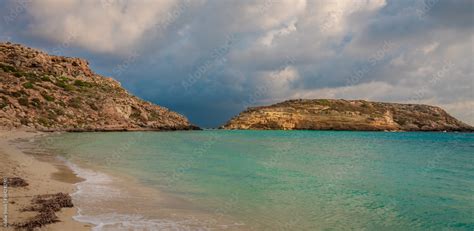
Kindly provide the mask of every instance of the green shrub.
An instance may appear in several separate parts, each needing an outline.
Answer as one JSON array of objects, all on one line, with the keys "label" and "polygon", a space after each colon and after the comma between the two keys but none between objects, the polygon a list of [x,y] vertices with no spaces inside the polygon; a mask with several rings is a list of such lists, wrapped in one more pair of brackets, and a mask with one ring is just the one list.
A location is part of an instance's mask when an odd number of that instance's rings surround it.
[{"label": "green shrub", "polygon": [[55,98],[54,97],[49,95],[45,92],[41,92],[42,97],[47,101],[51,101],[50,102],[54,101]]},{"label": "green shrub", "polygon": [[22,89],[18,91],[20,94],[27,96],[29,96],[29,94],[25,91]]},{"label": "green shrub", "polygon": [[65,76],[61,76],[57,78],[60,80],[58,81],[62,81],[68,83],[71,79]]},{"label": "green shrub", "polygon": [[61,115],[65,115],[65,113],[63,109],[59,108],[55,108],[54,110],[53,108],[54,113],[59,116]]},{"label": "green shrub", "polygon": [[19,104],[23,106],[28,106],[29,102],[28,98],[24,97],[23,98],[19,98],[18,101]]},{"label": "green shrub", "polygon": [[40,79],[43,81],[52,82],[52,80],[47,76],[42,76]]},{"label": "green shrub", "polygon": [[41,117],[39,118],[38,119],[38,123],[42,125],[47,127],[50,126],[51,123],[50,122],[47,118]]},{"label": "green shrub", "polygon": [[27,89],[31,89],[35,87],[34,86],[32,82],[27,82],[23,84],[23,87]]},{"label": "green shrub", "polygon": [[131,114],[130,117],[130,118],[139,120],[142,119],[140,111],[133,109]]},{"label": "green shrub", "polygon": [[23,95],[19,92],[11,92],[10,95],[16,98],[20,97]]},{"label": "green shrub", "polygon": [[13,66],[1,63],[0,64],[0,69],[1,69],[5,72],[16,72],[16,68],[13,67]]},{"label": "green shrub", "polygon": [[33,107],[41,108],[41,103],[40,99],[36,98],[33,98],[31,102],[31,105],[35,106]]},{"label": "green shrub", "polygon": [[80,108],[82,103],[82,99],[78,97],[76,98],[74,98],[70,100],[69,99],[68,106],[76,108]]},{"label": "green shrub", "polygon": [[151,120],[155,120],[160,118],[160,115],[154,111],[151,111],[150,115],[149,113],[149,119]]},{"label": "green shrub", "polygon": [[92,103],[89,103],[90,108],[96,111],[100,110],[99,109],[95,104],[91,102]]},{"label": "green shrub", "polygon": [[58,80],[58,81],[55,82],[55,85],[59,87],[63,88],[67,87],[65,86],[68,84],[63,81]]},{"label": "green shrub", "polygon": [[51,122],[51,120],[54,121],[57,119],[57,115],[53,112],[49,112],[47,116],[47,117]]},{"label": "green shrub", "polygon": [[12,97],[18,98],[22,96],[29,96],[29,94],[25,91],[23,89],[15,92],[10,92],[9,95],[14,96]]},{"label": "green shrub", "polygon": [[71,91],[74,90],[73,86],[62,80],[58,80],[55,84],[59,87],[60,87],[67,91]]},{"label": "green shrub", "polygon": [[66,85],[66,87],[64,87],[64,90],[69,91],[73,91],[74,89],[72,85]]},{"label": "green shrub", "polygon": [[26,77],[24,78],[32,82],[36,82],[38,79],[38,78],[37,74],[29,72],[15,71],[13,73],[14,76],[19,78],[22,77]]},{"label": "green shrub", "polygon": [[6,107],[7,105],[8,107],[8,103],[6,98],[4,97],[3,96],[0,100],[0,109],[2,109]]},{"label": "green shrub", "polygon": [[91,84],[87,82],[79,80],[75,80],[74,83],[75,86],[80,87],[91,87]]},{"label": "green shrub", "polygon": [[332,104],[329,102],[330,101],[325,99],[321,99],[317,101],[320,105],[326,106],[330,106]]},{"label": "green shrub", "polygon": [[23,73],[23,76],[25,76],[27,80],[32,81],[30,82],[35,82],[39,80],[39,76],[37,74],[30,72],[26,73]]},{"label": "green shrub", "polygon": [[24,118],[22,118],[21,117],[20,122],[22,125],[27,125],[29,123],[28,119]]}]

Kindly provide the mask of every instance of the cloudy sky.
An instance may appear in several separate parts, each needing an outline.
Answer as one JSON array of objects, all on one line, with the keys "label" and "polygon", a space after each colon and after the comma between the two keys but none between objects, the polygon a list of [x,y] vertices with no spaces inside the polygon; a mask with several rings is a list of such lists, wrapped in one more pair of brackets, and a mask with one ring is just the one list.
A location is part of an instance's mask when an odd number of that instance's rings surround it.
[{"label": "cloudy sky", "polygon": [[472,0],[426,0],[420,1],[358,0],[353,2],[345,0],[234,0],[40,0],[0,0],[0,40],[8,40],[41,49],[53,54],[86,58],[97,73],[116,78],[127,89],[138,96],[186,115],[192,122],[205,127],[218,126],[247,106],[264,105],[292,98],[336,98],[429,104],[441,106],[453,115],[470,124],[474,124],[474,6]]}]

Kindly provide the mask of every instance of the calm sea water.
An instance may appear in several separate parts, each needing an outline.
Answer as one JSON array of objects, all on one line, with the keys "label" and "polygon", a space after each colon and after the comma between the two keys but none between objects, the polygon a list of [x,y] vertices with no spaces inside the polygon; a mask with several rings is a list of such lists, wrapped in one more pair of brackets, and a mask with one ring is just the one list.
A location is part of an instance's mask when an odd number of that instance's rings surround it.
[{"label": "calm sea water", "polygon": [[[205,230],[210,227],[214,230],[474,230],[474,134],[460,133],[415,133],[300,131],[209,131],[186,132],[79,133],[71,133],[50,136],[40,141],[42,145],[65,158],[86,181],[79,185],[80,189],[75,198],[81,210],[77,219],[91,222],[97,225],[96,229],[111,230]],[[135,179],[135,187],[143,187],[151,190],[130,190],[129,179]],[[109,202],[98,206],[102,200]]]}]

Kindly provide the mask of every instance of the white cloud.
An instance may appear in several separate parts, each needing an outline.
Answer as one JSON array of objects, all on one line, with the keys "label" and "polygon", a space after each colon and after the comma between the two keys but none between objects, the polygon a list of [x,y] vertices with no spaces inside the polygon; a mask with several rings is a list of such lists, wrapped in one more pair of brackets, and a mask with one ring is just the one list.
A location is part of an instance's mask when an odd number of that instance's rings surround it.
[{"label": "white cloud", "polygon": [[429,44],[425,46],[424,46],[421,48],[422,52],[426,55],[434,51],[438,48],[440,44],[438,42],[434,42]]},{"label": "white cloud", "polygon": [[289,23],[289,25],[282,26],[281,28],[276,29],[268,31],[264,36],[257,40],[260,44],[268,47],[273,45],[273,41],[279,37],[283,36],[288,35],[297,30],[296,25],[297,21],[293,19],[293,21]]},{"label": "white cloud", "polygon": [[309,10],[308,22],[314,26],[318,25],[320,32],[328,36],[341,35],[349,29],[348,27],[351,23],[350,18],[355,14],[363,13],[368,16],[375,12],[387,3],[383,0],[354,1],[336,0],[328,0],[324,1],[314,1]]},{"label": "white cloud", "polygon": [[294,19],[298,15],[302,13],[306,10],[307,3],[306,0],[265,0],[263,1],[256,1],[253,3],[245,5],[242,12],[240,12],[243,17],[252,22],[253,26],[257,26],[259,29],[268,30],[281,26],[281,24],[289,21]]},{"label": "white cloud", "polygon": [[27,8],[27,12],[31,18],[29,25],[30,31],[33,35],[59,43],[67,39],[67,35],[74,34],[76,39],[72,43],[76,45],[90,50],[94,52],[104,52],[113,53],[130,52],[130,49],[137,45],[149,31],[159,27],[159,22],[166,22],[168,12],[172,12],[173,7],[177,5],[177,0],[168,0],[154,1],[140,0],[132,1],[110,0],[97,1],[93,0],[44,0],[40,1],[32,1]]}]

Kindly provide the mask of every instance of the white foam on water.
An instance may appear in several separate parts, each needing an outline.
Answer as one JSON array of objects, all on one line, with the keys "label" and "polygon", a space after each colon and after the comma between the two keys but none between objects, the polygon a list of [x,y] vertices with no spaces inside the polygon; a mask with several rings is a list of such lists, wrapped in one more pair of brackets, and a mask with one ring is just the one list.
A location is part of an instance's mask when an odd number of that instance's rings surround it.
[{"label": "white foam on water", "polygon": [[85,180],[76,184],[77,190],[71,195],[75,203],[78,202],[78,213],[72,219],[81,222],[91,224],[95,226],[92,230],[97,231],[120,230],[141,230],[145,231],[152,230],[177,231],[207,231],[211,229],[204,227],[195,227],[199,222],[195,220],[191,219],[179,221],[162,219],[147,219],[140,215],[124,214],[113,212],[106,212],[92,215],[88,215],[81,206],[82,203],[87,203],[86,207],[92,206],[96,203],[111,200],[121,200],[125,201],[129,195],[119,189],[113,186],[114,178],[106,174],[93,170],[82,168],[61,157],[58,157],[79,177]]},{"label": "white foam on water", "polygon": [[120,214],[113,213],[109,214],[105,214],[98,216],[82,216],[77,220],[83,222],[91,223],[96,226],[91,230],[98,231],[104,231],[141,230],[145,231],[152,230],[175,231],[209,231],[210,229],[202,227],[195,227],[195,221],[191,220],[186,221],[176,221],[161,219],[146,219],[141,216],[137,215],[126,215]]},{"label": "white foam on water", "polygon": [[93,200],[97,199],[101,200],[118,197],[125,196],[119,189],[113,187],[112,182],[113,182],[113,178],[106,174],[99,172],[79,167],[71,162],[64,159],[65,158],[57,157],[63,160],[70,169],[79,177],[84,179],[84,181],[77,183],[76,186],[77,190],[72,195],[73,198],[79,199],[86,195],[88,200]]}]

